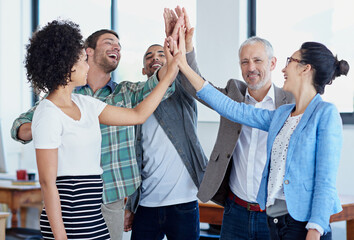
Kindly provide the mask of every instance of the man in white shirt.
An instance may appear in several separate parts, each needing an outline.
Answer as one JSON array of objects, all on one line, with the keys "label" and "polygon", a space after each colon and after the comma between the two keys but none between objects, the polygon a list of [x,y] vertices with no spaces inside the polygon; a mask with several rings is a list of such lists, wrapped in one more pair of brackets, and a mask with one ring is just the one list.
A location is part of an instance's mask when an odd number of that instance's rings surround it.
[{"label": "man in white shirt", "polygon": [[[196,100],[183,89],[179,74],[175,81],[175,93],[163,102],[159,106],[143,125],[137,127],[136,148],[138,164],[141,172],[142,183],[139,188],[128,200],[124,226],[126,231],[132,229],[132,240],[150,240],[163,239],[165,235],[169,239],[190,240],[199,240],[199,211],[197,197],[197,192],[207,164],[207,159],[198,140],[196,131],[197,115]],[[158,69],[166,63],[166,59],[162,45],[154,44],[149,47],[144,55],[144,63],[143,74],[149,77]],[[187,54],[187,59],[194,58],[193,46],[191,42],[186,46],[191,52]]]},{"label": "man in white shirt", "polygon": [[[221,239],[269,239],[269,233],[266,220],[266,213],[262,211],[256,201],[262,174],[266,160],[266,149],[267,133],[263,131],[238,124],[221,117],[219,130],[217,139],[209,161],[205,175],[198,193],[198,198],[204,202],[211,200],[225,207],[221,232]],[[271,73],[275,68],[276,62],[271,44],[267,40],[257,37],[248,38],[240,47],[239,54],[240,66],[245,83],[231,78],[225,88],[217,88],[222,92],[236,101],[253,105],[258,108],[274,109],[282,105],[293,101],[292,95],[278,88],[272,84]]]}]

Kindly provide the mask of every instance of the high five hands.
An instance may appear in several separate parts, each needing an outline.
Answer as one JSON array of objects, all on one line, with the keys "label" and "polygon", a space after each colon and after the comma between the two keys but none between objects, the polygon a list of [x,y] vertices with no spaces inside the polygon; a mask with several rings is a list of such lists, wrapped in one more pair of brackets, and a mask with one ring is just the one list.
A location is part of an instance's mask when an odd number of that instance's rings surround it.
[{"label": "high five hands", "polygon": [[184,75],[190,82],[194,88],[198,91],[203,87],[205,82],[188,64],[186,58],[186,52],[190,52],[193,51],[193,41],[192,41],[194,30],[191,26],[188,15],[185,9],[177,6],[174,11],[170,9],[165,8],[164,13],[165,27],[166,37],[165,46],[169,49],[168,58],[172,65],[175,64]]},{"label": "high five hands", "polygon": [[[177,6],[174,11],[165,7],[164,12],[163,17],[164,15],[165,29],[167,39],[170,35],[175,42],[176,40],[178,47],[179,45],[179,34],[178,32],[180,27],[184,28],[185,34],[185,43],[186,51],[189,52],[193,51],[193,40],[192,42],[194,32],[194,28],[192,28],[190,23],[188,14],[187,13],[185,8],[181,8],[180,6]],[[173,52],[173,50],[171,47],[171,52]]]},{"label": "high five hands", "polygon": [[187,64],[185,56],[186,52],[190,52],[193,51],[193,38],[194,30],[191,26],[188,15],[185,9],[177,6],[174,11],[165,7],[164,11],[165,31],[166,35],[165,46],[169,51],[171,53],[165,53],[167,58],[167,62],[170,62],[170,64],[177,64],[180,69],[182,64]]}]

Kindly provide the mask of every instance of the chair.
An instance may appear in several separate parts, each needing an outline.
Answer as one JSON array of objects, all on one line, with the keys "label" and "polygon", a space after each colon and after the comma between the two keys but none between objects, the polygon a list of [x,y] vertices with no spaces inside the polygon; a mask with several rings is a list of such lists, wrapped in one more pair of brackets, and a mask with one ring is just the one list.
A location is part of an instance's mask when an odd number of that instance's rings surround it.
[{"label": "chair", "polygon": [[43,240],[40,230],[24,228],[10,228],[6,229],[6,240]]}]

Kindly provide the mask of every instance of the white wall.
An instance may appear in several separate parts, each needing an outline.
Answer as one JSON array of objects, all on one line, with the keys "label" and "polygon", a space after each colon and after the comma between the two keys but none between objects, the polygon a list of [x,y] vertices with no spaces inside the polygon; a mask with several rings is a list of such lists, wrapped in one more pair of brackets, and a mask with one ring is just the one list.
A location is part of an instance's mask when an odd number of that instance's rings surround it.
[{"label": "white wall", "polygon": [[[25,45],[30,34],[30,1],[14,0],[8,1],[4,0],[0,0],[0,77],[0,117],[2,120],[4,141],[6,150],[7,164],[8,171],[13,172],[18,168],[23,167],[33,168],[34,159],[33,148],[29,146],[25,146],[14,141],[10,137],[10,130],[13,120],[23,111],[29,108],[31,103],[31,97],[29,85],[26,82],[26,78],[24,70],[23,57],[25,53]],[[32,153],[26,154],[28,149]]]},{"label": "white wall", "polygon": [[[200,70],[204,78],[217,86],[223,87],[230,78],[236,78],[241,79],[238,55],[238,50],[240,45],[247,37],[245,22],[247,21],[247,17],[246,12],[247,8],[246,1],[237,1],[231,0],[215,1],[211,0],[207,1],[203,0],[198,0],[197,5],[196,44],[197,46],[197,59]],[[200,104],[198,105],[199,115],[199,121],[207,122],[214,121],[218,121],[219,118],[217,114]]]},{"label": "white wall", "polygon": [[354,196],[354,186],[353,188],[354,180],[354,143],[354,125],[343,125],[343,147],[340,165],[339,167],[337,181],[337,187],[339,194],[346,194]]}]

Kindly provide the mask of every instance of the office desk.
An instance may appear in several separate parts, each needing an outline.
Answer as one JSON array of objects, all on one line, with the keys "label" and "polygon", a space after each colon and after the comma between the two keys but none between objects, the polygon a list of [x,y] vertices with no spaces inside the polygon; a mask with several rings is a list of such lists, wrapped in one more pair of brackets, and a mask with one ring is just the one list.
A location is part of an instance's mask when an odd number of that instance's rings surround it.
[{"label": "office desk", "polygon": [[[346,230],[347,240],[354,240],[354,196],[341,195],[340,198],[343,210],[342,212],[332,215],[330,219],[330,222],[346,221]],[[220,206],[212,202],[203,203],[199,202],[200,222],[218,225],[222,225],[223,211],[223,207]]]},{"label": "office desk", "polygon": [[[35,185],[28,186],[24,186],[12,185],[12,182],[9,180],[0,180],[0,203],[7,204],[12,213],[11,224],[12,227],[18,227],[18,223],[17,214],[21,207],[25,207],[31,205],[35,205],[37,206],[42,205],[42,198],[40,186],[39,184]],[[22,224],[23,227],[23,221],[25,218],[21,216]]]},{"label": "office desk", "polygon": [[5,240],[5,234],[6,220],[9,215],[9,213],[0,212],[0,240]]}]

